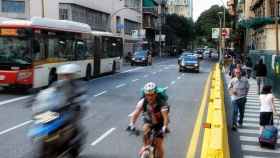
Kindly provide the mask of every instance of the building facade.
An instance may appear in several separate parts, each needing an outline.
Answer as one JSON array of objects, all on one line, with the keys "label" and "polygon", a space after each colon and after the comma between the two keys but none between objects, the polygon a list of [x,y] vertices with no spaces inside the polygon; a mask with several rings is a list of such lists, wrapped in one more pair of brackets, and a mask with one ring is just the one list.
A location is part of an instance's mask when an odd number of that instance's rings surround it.
[{"label": "building facade", "polygon": [[192,18],[193,16],[193,0],[169,0],[168,3],[168,13],[171,14],[178,14],[176,15]]},{"label": "building facade", "polygon": [[[246,29],[246,44],[249,49],[258,50],[271,51],[275,51],[276,49],[276,31],[275,16],[280,16],[279,12],[276,12],[275,7],[275,0],[241,0],[238,4],[238,8],[239,22],[240,26]],[[279,8],[280,3],[278,0],[277,4]],[[279,26],[278,31],[280,32],[280,28]],[[278,44],[280,45],[280,43],[278,40]]]},{"label": "building facade", "polygon": [[124,56],[127,52],[131,51],[131,52],[135,50],[136,44],[139,40],[138,38],[131,35],[134,30],[140,30],[142,26],[142,0],[102,0],[102,2],[99,0],[0,0],[0,16],[5,17],[21,19],[29,19],[36,16],[49,18],[56,19],[70,20],[89,24],[93,30],[101,31],[112,32],[124,38]]}]

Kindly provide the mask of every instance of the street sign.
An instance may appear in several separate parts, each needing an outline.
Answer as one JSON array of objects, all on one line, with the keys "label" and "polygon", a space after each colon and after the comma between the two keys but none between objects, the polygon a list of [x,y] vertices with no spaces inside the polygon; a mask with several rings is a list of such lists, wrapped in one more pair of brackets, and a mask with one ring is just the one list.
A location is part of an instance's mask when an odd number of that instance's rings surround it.
[{"label": "street sign", "polygon": [[219,28],[212,28],[212,39],[218,39],[219,37],[219,32],[220,34]]},{"label": "street sign", "polygon": [[[220,32],[220,28],[212,28],[212,39],[218,39],[220,35],[219,36]],[[222,33],[221,33],[224,38],[226,39],[230,38],[230,32],[231,28],[222,28]]]},{"label": "street sign", "polygon": [[230,30],[232,29],[228,28],[223,28],[222,31],[222,36],[225,36],[223,37],[227,39],[230,38]]}]

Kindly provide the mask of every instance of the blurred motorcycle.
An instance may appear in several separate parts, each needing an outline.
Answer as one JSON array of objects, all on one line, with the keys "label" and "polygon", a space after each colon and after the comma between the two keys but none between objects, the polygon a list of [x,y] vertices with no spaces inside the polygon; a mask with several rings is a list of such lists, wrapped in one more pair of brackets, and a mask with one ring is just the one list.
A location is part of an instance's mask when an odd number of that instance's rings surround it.
[{"label": "blurred motorcycle", "polygon": [[77,102],[69,102],[69,100],[63,91],[58,91],[55,86],[47,89],[40,92],[34,101],[32,109],[33,111],[33,123],[27,135],[31,138],[35,148],[33,153],[34,158],[60,158],[64,157],[71,158],[76,158],[80,153],[85,140],[87,134],[83,129],[80,121],[83,116],[86,109],[80,105],[74,105],[79,103]]}]

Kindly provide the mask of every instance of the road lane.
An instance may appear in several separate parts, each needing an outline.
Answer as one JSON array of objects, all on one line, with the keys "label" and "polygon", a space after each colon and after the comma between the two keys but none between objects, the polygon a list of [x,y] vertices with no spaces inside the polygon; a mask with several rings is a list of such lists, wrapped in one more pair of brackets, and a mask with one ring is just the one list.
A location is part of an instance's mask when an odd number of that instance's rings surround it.
[{"label": "road lane", "polygon": [[[124,130],[128,122],[128,115],[133,109],[140,95],[140,89],[147,81],[153,81],[163,86],[169,86],[168,91],[170,98],[170,103],[172,106],[171,125],[172,133],[167,137],[168,157],[180,157],[184,156],[186,147],[186,139],[191,133],[198,107],[195,106],[199,105],[201,92],[203,88],[203,83],[206,79],[209,71],[209,63],[202,64],[202,73],[197,74],[187,73],[183,75],[179,73],[175,64],[176,60],[170,60],[168,64],[164,66],[157,66],[149,67],[132,72],[106,78],[95,81],[91,81],[90,88],[90,94],[94,96],[106,90],[107,92],[94,98],[91,97],[90,106],[88,113],[89,115],[84,122],[85,127],[89,131],[89,135],[87,139],[87,145],[83,153],[83,157],[93,157],[104,158],[112,157],[128,158],[135,157],[141,145],[142,138],[130,136]],[[17,158],[31,150],[30,141],[26,136],[28,125],[11,132],[0,137],[1,144],[0,149],[3,157]],[[93,147],[89,145],[105,133],[107,130],[115,128],[113,132]],[[24,121],[31,116],[31,111],[20,117],[18,121]],[[125,83],[126,86],[115,88],[121,83]],[[170,86],[173,80],[177,81],[174,85]],[[161,72],[153,75],[154,71]],[[144,78],[145,75],[150,77]]]}]

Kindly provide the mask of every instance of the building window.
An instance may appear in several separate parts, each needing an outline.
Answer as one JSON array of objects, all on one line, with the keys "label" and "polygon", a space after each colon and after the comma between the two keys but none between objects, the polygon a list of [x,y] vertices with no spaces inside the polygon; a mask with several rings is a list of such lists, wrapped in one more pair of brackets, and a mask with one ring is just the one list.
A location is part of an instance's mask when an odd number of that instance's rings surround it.
[{"label": "building window", "polygon": [[60,8],[59,11],[59,16],[60,20],[68,20],[69,18],[69,16],[68,9]]},{"label": "building window", "polygon": [[25,13],[25,1],[20,1],[16,0],[18,1],[12,0],[2,0],[2,12],[17,13]]},{"label": "building window", "polygon": [[135,30],[139,29],[139,25],[140,27],[139,23],[126,19],[124,20],[125,30],[125,34],[130,35],[131,35],[133,30]]},{"label": "building window", "polygon": [[121,19],[118,15],[116,18],[116,31],[117,33],[121,33],[122,26],[121,22]]},{"label": "building window", "polygon": [[138,10],[138,11],[142,8],[140,7],[141,5],[141,1],[139,0],[125,0],[125,7],[126,7]]}]

